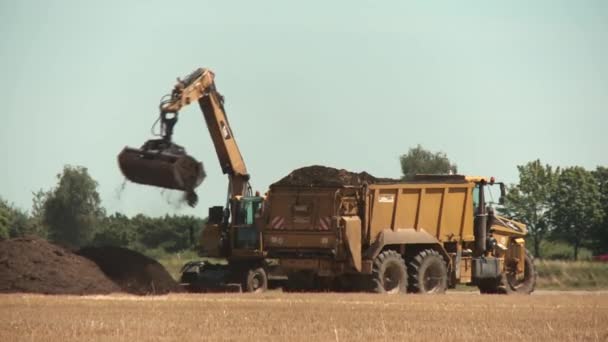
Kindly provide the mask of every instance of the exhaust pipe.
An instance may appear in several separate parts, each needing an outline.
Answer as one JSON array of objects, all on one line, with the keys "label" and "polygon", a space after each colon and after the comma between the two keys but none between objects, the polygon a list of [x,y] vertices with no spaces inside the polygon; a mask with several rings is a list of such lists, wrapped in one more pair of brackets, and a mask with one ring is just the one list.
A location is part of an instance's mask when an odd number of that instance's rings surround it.
[{"label": "exhaust pipe", "polygon": [[478,257],[479,256],[483,255],[487,249],[487,230],[488,214],[486,210],[485,204],[484,191],[484,184],[479,184],[479,200],[475,215],[474,224],[475,253]]}]

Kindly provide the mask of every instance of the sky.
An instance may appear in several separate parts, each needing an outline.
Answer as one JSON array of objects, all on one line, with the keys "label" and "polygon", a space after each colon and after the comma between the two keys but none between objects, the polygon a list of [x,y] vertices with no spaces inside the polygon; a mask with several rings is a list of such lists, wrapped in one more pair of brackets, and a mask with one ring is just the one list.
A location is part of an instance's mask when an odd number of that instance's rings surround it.
[{"label": "sky", "polygon": [[418,144],[432,151],[443,151],[458,167],[459,173],[492,176],[511,184],[518,181],[517,166],[539,158],[544,163],[564,167],[578,165],[589,169],[608,164],[608,1],[305,1],[62,1],[0,0],[0,83],[2,163],[0,167],[0,196],[25,210],[31,207],[32,191],[53,189],[64,164],[85,166],[96,181],[106,211],[148,215],[185,214],[206,217],[208,206],[224,204],[227,185],[199,108],[195,105],[182,109],[173,139],[204,164],[208,176],[198,190],[200,202],[196,209],[178,204],[179,194],[130,183],[120,192],[124,179],[117,166],[116,155],[127,145],[137,147],[151,137],[150,128],[157,116],[160,97],[171,91],[176,79],[202,66],[215,71],[217,88],[225,97],[228,117],[251,176],[252,189],[262,191],[297,167],[319,164],[386,177],[400,177],[399,156]]}]

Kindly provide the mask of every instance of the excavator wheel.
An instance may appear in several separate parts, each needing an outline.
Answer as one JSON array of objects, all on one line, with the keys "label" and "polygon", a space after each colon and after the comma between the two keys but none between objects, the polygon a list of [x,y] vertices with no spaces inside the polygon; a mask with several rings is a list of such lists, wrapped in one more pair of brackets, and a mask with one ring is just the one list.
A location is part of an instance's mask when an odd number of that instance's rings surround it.
[{"label": "excavator wheel", "polygon": [[250,269],[246,272],[245,279],[243,285],[243,290],[247,292],[259,293],[267,291],[268,285],[268,279],[266,271],[263,267],[259,267]]}]

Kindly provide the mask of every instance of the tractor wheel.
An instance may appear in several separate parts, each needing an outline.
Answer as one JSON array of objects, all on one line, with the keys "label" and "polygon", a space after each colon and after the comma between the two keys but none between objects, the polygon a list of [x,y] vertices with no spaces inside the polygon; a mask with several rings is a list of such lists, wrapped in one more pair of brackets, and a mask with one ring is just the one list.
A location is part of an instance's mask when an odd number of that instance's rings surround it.
[{"label": "tractor wheel", "polygon": [[444,293],[448,286],[448,277],[446,264],[442,256],[437,251],[430,249],[422,251],[411,260],[408,265],[410,288],[409,286],[409,291],[415,293],[429,294],[434,293]]},{"label": "tractor wheel", "polygon": [[246,292],[250,292],[259,293],[266,291],[268,286],[268,281],[266,271],[262,266],[257,268],[253,268],[247,271],[245,280],[243,288]]},{"label": "tractor wheel", "polygon": [[533,292],[535,288],[537,275],[532,257],[528,251],[526,251],[524,273],[522,277],[518,278],[515,272],[511,271],[515,266],[507,266],[505,271],[498,279],[485,279],[480,281],[477,285],[482,294],[529,294]]},{"label": "tractor wheel", "polygon": [[390,294],[405,293],[407,288],[407,272],[404,260],[400,254],[392,250],[387,250],[382,252],[375,258],[372,270],[373,291],[377,293],[386,293]]},{"label": "tractor wheel", "polygon": [[522,277],[518,278],[515,272],[511,272],[508,267],[503,277],[503,286],[507,294],[530,294],[534,291],[537,277],[537,273],[534,265],[534,261],[532,255],[526,250],[525,256],[524,273]]}]

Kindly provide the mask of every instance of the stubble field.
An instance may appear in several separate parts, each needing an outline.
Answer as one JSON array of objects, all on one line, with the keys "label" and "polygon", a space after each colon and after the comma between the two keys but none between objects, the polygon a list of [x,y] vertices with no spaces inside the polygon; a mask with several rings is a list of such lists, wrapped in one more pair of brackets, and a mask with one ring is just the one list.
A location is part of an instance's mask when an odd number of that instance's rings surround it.
[{"label": "stubble field", "polygon": [[0,295],[0,341],[145,341],[303,341],[505,341],[608,341],[608,292],[542,292],[529,296],[496,296],[457,292],[445,295],[425,296],[414,295],[390,296],[367,294],[299,294],[272,292],[264,294],[176,294],[152,297],[139,297],[127,295],[93,296],[50,296],[18,294]]}]

